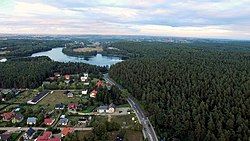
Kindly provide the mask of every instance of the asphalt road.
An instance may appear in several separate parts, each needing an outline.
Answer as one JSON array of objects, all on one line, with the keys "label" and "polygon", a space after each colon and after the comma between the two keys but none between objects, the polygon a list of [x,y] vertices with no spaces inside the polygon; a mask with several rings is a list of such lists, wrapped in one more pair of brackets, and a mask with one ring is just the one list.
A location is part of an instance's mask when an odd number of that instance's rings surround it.
[{"label": "asphalt road", "polygon": [[[139,105],[135,100],[132,99],[135,99],[131,96],[127,98],[127,100],[130,105],[136,113],[137,116],[139,120],[143,127],[144,133],[145,133],[148,140],[153,141],[158,141],[158,139],[153,127],[148,118],[149,117],[146,117]],[[110,78],[108,74],[104,74],[104,78],[107,82],[112,83],[110,84],[117,86],[121,91],[123,88],[123,87],[115,82],[115,81]]]},{"label": "asphalt road", "polygon": [[[1,127],[1,130],[7,130],[9,132],[24,131],[26,131],[30,128],[28,127],[20,127],[22,128],[18,127]],[[75,131],[87,131],[92,130],[91,126],[90,128],[81,128],[71,127],[74,128]],[[31,127],[35,130],[45,130],[48,128],[44,127]],[[57,127],[61,130],[65,127]]]}]

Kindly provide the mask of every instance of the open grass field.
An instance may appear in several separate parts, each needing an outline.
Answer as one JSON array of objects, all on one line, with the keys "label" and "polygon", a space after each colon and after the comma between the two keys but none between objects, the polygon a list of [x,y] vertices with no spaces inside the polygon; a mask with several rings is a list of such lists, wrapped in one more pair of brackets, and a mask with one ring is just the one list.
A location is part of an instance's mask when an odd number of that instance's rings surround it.
[{"label": "open grass field", "polygon": [[28,90],[24,92],[19,95],[15,98],[10,101],[10,102],[25,103],[29,100],[33,99],[33,97],[39,92],[35,90]]},{"label": "open grass field", "polygon": [[[111,121],[119,123],[121,126],[132,126],[136,123],[134,122],[138,122],[137,118],[135,114],[131,114],[129,115],[116,116],[112,116],[111,119]],[[133,116],[135,120],[134,121],[132,120]]]},{"label": "open grass field", "polygon": [[48,104],[54,108],[55,105],[59,103],[67,104],[70,103],[78,103],[80,101],[80,97],[73,96],[75,97],[71,98],[68,98],[67,95],[64,94],[63,91],[55,91],[51,94],[49,94],[37,104],[42,105],[48,105]]},{"label": "open grass field", "polygon": [[125,141],[143,141],[143,135],[141,131],[126,130],[126,132],[124,138]]},{"label": "open grass field", "polygon": [[92,48],[90,47],[87,47],[83,48],[76,48],[72,50],[75,52],[94,52],[92,51],[102,52],[103,50],[103,48],[99,47]]}]

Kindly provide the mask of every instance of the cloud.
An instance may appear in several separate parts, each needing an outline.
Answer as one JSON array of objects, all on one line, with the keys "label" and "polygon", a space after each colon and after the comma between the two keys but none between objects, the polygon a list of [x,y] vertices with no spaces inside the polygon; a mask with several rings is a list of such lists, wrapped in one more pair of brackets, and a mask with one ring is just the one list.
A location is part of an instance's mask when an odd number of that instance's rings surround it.
[{"label": "cloud", "polygon": [[249,26],[250,20],[250,0],[174,0],[124,0],[120,1],[114,0],[93,0],[89,1],[85,0],[59,0],[36,0],[34,3],[34,0],[2,0],[0,8],[0,33],[27,33],[50,34],[106,34],[155,35],[180,36],[205,37],[234,38],[250,39],[250,30]]}]

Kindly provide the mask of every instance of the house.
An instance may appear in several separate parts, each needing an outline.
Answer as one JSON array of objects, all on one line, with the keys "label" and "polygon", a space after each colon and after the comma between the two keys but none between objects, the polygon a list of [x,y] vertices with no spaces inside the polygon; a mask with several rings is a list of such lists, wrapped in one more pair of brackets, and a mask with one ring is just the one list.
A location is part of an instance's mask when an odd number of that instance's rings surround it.
[{"label": "house", "polygon": [[13,112],[7,112],[2,114],[1,114],[3,122],[4,121],[8,121],[12,120],[15,116],[15,113]]},{"label": "house", "polygon": [[90,97],[95,98],[96,98],[97,92],[98,91],[94,90],[90,93]]},{"label": "house", "polygon": [[45,118],[44,120],[44,124],[48,126],[52,125],[55,120],[51,118]]},{"label": "house", "polygon": [[55,107],[56,110],[63,110],[65,107],[65,105],[61,103],[60,104],[56,104]]},{"label": "house", "polygon": [[101,106],[97,108],[97,112],[101,114],[102,113],[114,113],[115,112],[115,108],[116,108],[114,104],[112,103],[108,106],[103,105],[105,106]]},{"label": "house", "polygon": [[108,113],[114,113],[116,108],[116,106],[112,103],[111,103],[108,108]]},{"label": "house", "polygon": [[12,92],[12,90],[10,89],[4,89],[0,92],[3,93],[5,95],[6,95]]},{"label": "house", "polygon": [[65,115],[61,115],[60,118],[61,120],[61,118],[65,118],[66,116]]},{"label": "house", "polygon": [[35,125],[37,120],[37,118],[33,117],[28,117],[27,120],[27,124],[30,125]]},{"label": "house", "polygon": [[58,72],[54,73],[55,78],[56,77],[60,77],[60,73],[56,73]]},{"label": "house", "polygon": [[33,136],[36,132],[33,128],[30,127],[24,134],[23,136],[24,140],[31,140]]},{"label": "house", "polygon": [[76,110],[77,108],[77,104],[73,103],[69,103],[71,104],[68,104],[68,110]]},{"label": "house", "polygon": [[108,106],[100,106],[97,108],[97,112],[100,113],[106,113],[108,110]]},{"label": "house", "polygon": [[18,112],[22,109],[19,107],[16,108],[12,111],[17,112]]},{"label": "house", "polygon": [[69,127],[66,127],[62,129],[61,133],[61,137],[64,137],[73,132],[74,132],[74,129]]},{"label": "house", "polygon": [[54,77],[49,77],[49,80],[53,81],[57,78]]},{"label": "house", "polygon": [[0,134],[0,141],[11,141],[11,133],[2,133],[4,134]]},{"label": "house", "polygon": [[103,86],[103,82],[100,80],[99,80],[96,85],[98,87],[102,87]]},{"label": "house", "polygon": [[70,75],[66,75],[63,77],[67,80],[70,80]]},{"label": "house", "polygon": [[35,141],[61,141],[61,139],[57,137],[53,138],[52,137],[52,132],[50,131],[45,131],[42,136],[38,136],[36,140],[35,138]]},{"label": "house", "polygon": [[87,123],[87,119],[84,117],[80,118],[79,117],[78,123],[81,124],[86,124]]},{"label": "house", "polygon": [[61,118],[58,123],[59,125],[66,126],[67,125],[69,120],[66,118]]},{"label": "house", "polygon": [[107,89],[110,90],[111,90],[112,84],[110,83],[106,83]]},{"label": "house", "polygon": [[24,117],[22,114],[16,114],[12,120],[12,123],[18,123],[22,121]]},{"label": "house", "polygon": [[71,98],[75,95],[71,92],[69,92],[67,95],[68,98]]},{"label": "house", "polygon": [[89,90],[83,90],[82,93],[84,95],[86,95],[88,91]]},{"label": "house", "polygon": [[82,82],[83,82],[87,81],[88,77],[82,77],[80,78]]},{"label": "house", "polygon": [[88,73],[84,73],[84,77],[88,77]]}]

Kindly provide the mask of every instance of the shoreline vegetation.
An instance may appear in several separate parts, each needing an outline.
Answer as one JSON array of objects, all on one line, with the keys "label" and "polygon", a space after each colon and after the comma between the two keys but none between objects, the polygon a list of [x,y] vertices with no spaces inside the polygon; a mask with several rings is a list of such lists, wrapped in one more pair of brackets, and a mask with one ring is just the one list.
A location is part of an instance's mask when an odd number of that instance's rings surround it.
[{"label": "shoreline vegetation", "polygon": [[105,67],[100,67],[83,63],[65,63],[53,61],[50,58],[46,57],[28,57],[24,58],[18,58],[12,59],[4,63],[0,63],[0,88],[35,88],[41,85],[43,81],[54,73],[57,72],[63,74],[80,73],[84,72],[88,72],[94,75],[98,76],[102,74],[103,73],[107,72],[107,68]]}]

